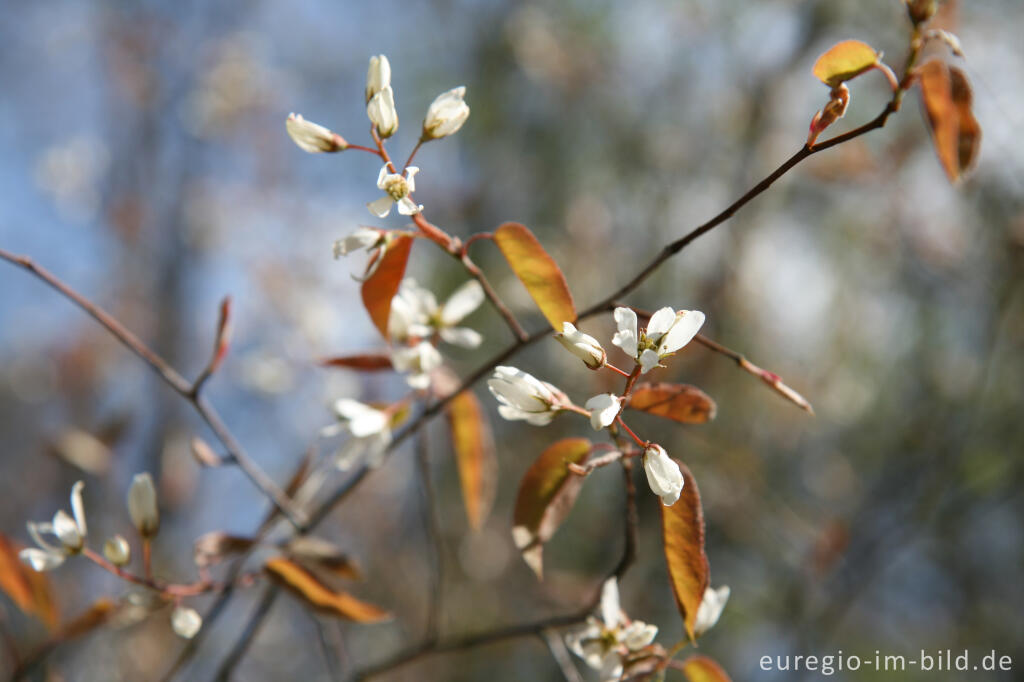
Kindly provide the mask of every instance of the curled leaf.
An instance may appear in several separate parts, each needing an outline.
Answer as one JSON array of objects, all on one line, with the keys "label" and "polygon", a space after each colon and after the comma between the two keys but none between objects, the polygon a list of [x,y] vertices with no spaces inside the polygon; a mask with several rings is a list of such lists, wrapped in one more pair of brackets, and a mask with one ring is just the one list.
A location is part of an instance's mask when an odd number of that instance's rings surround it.
[{"label": "curled leaf", "polygon": [[682,662],[682,671],[689,682],[731,682],[730,678],[720,666],[717,662],[703,655],[694,655]]},{"label": "curled leaf", "polygon": [[584,464],[590,455],[593,444],[586,438],[569,438],[558,441],[545,449],[524,475],[517,496],[514,513],[513,539],[526,562],[540,579],[543,575],[542,553],[544,544],[548,541],[568,515],[583,485],[584,477],[572,474],[567,466]]},{"label": "curled leaf", "polygon": [[869,45],[859,40],[846,40],[835,45],[819,57],[813,68],[814,75],[823,82],[833,88],[873,68],[879,63],[880,55]]},{"label": "curled leaf", "polygon": [[717,410],[715,402],[706,394],[698,388],[691,385],[667,383],[645,383],[637,386],[628,399],[626,407],[673,420],[682,423],[704,423],[714,418]]},{"label": "curled leaf", "polygon": [[339,356],[327,358],[320,360],[319,364],[324,367],[344,368],[362,371],[374,371],[389,370],[393,368],[392,362],[389,355],[381,353],[379,354],[369,353],[367,354],[357,354],[345,356]]},{"label": "curled leaf", "polygon": [[285,557],[274,557],[265,563],[264,568],[271,577],[303,599],[316,610],[339,616],[345,619],[361,623],[372,623],[384,621],[392,617],[389,613],[374,605],[359,600],[345,592],[333,590],[306,569]]},{"label": "curled leaf", "polygon": [[475,530],[481,528],[490,512],[495,498],[497,478],[497,460],[494,449],[493,439],[485,413],[473,392],[469,389],[459,394],[448,403],[447,412],[451,429],[453,449],[455,453],[465,508],[470,525]]},{"label": "curled leaf", "polygon": [[393,237],[389,242],[374,271],[362,284],[361,294],[364,305],[376,327],[384,337],[388,339],[388,323],[392,300],[397,293],[407,265],[413,240],[411,236],[402,234]]},{"label": "curled leaf", "polygon": [[519,223],[505,223],[494,232],[494,240],[513,270],[541,311],[555,330],[561,332],[563,322],[575,322],[577,317],[572,296],[562,271],[529,229]]},{"label": "curled leaf", "polygon": [[981,129],[972,111],[972,93],[969,83],[961,70],[947,65],[939,59],[932,59],[921,66],[918,73],[923,101],[934,145],[941,164],[951,182],[955,182],[974,164],[980,147]]},{"label": "curled leaf", "polygon": [[661,511],[664,548],[670,581],[677,606],[683,618],[685,629],[691,641],[695,641],[694,627],[698,610],[709,582],[710,571],[704,545],[705,535],[703,514],[698,487],[688,467],[677,460],[685,481],[680,499],[671,506],[660,505]]}]

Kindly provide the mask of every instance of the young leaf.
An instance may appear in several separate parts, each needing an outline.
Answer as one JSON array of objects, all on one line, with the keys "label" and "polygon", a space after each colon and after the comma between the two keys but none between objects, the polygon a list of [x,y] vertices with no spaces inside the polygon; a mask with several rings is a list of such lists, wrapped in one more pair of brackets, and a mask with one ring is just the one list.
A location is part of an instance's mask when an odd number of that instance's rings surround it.
[{"label": "young leaf", "polygon": [[44,623],[52,631],[57,625],[59,618],[48,577],[45,573],[38,573],[22,563],[18,556],[21,547],[0,533],[0,590],[9,596],[18,608],[28,615],[34,616]]},{"label": "young leaf", "polygon": [[930,129],[939,160],[951,182],[955,182],[974,164],[980,147],[981,129],[972,111],[972,92],[966,77],[960,69],[948,66],[940,60],[933,58],[919,68],[919,83]]},{"label": "young leaf", "polygon": [[276,557],[268,560],[264,567],[271,577],[307,601],[314,609],[360,623],[374,623],[389,619],[390,614],[373,605],[359,600],[344,592],[332,590],[306,569],[284,557]]},{"label": "young leaf", "polygon": [[558,441],[545,449],[524,475],[518,492],[514,513],[513,539],[526,562],[539,578],[543,577],[542,553],[544,544],[549,540],[568,515],[582,487],[585,478],[569,472],[567,464],[583,464],[588,459],[593,444],[586,438],[569,438]]},{"label": "young leaf", "polygon": [[704,423],[714,418],[716,413],[716,404],[711,398],[698,388],[691,385],[664,383],[645,383],[637,386],[629,398],[626,406],[632,409],[649,413],[683,423]]},{"label": "young leaf", "polygon": [[519,223],[505,223],[494,232],[494,240],[514,272],[554,329],[561,332],[563,321],[575,322],[577,317],[572,296],[562,271],[529,229]]},{"label": "young leaf", "polygon": [[709,566],[704,547],[705,536],[703,514],[698,487],[689,469],[677,460],[684,478],[684,484],[680,499],[671,506],[660,505],[662,519],[663,541],[669,576],[676,602],[684,621],[685,629],[691,641],[695,641],[694,627],[698,609],[709,582]]},{"label": "young leaf", "polygon": [[389,370],[393,368],[390,356],[386,354],[367,353],[369,354],[359,354],[344,356],[337,356],[323,359],[319,361],[319,364],[324,367],[346,368],[361,371],[372,371]]},{"label": "young leaf", "polygon": [[398,290],[405,271],[414,237],[402,234],[394,237],[389,243],[375,271],[363,282],[361,290],[362,300],[374,324],[384,337],[388,339],[388,322],[390,314],[391,303]]},{"label": "young leaf", "polygon": [[731,682],[730,678],[720,666],[717,662],[703,655],[695,655],[685,660],[682,665],[682,671],[689,682]]},{"label": "young leaf", "polygon": [[870,46],[858,40],[848,40],[836,44],[819,57],[813,68],[814,75],[826,84],[833,88],[873,68],[879,62],[879,54]]},{"label": "young leaf", "polygon": [[485,414],[472,390],[465,390],[448,403],[447,412],[451,429],[453,449],[455,453],[464,503],[470,526],[475,530],[481,528],[490,512],[495,497],[497,477],[497,462],[492,435]]}]

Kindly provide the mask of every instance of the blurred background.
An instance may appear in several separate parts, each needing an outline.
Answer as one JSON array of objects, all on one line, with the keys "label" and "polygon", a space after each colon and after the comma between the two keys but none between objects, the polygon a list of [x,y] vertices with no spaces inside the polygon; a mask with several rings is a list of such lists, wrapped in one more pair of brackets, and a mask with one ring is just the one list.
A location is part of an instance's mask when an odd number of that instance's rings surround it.
[{"label": "blurred background", "polygon": [[[436,94],[464,83],[472,115],[461,133],[420,150],[416,195],[430,220],[463,237],[513,219],[529,225],[559,260],[581,308],[609,293],[669,241],[712,216],[797,150],[828,91],[810,75],[815,58],[838,39],[865,39],[900,68],[909,24],[897,0],[737,1],[398,2],[14,2],[0,25],[0,248],[29,255],[114,314],[188,376],[196,376],[210,354],[220,297],[234,298],[234,347],[207,393],[256,460],[283,482],[316,440],[334,399],[390,400],[403,395],[403,379],[317,368],[316,358],[380,347],[350,274],[362,269],[361,255],[335,262],[330,244],[362,224],[401,227],[397,216],[376,223],[363,205],[376,197],[377,160],[364,153],[306,156],[285,136],[284,119],[294,110],[360,144],[369,139],[363,97],[367,59],[389,55],[401,126],[389,146],[398,160],[415,144],[424,110]],[[778,374],[816,406],[813,419],[702,346],[689,346],[658,379],[696,383],[718,402],[718,418],[700,427],[636,417],[633,424],[688,463],[702,489],[713,583],[733,587],[722,621],[699,645],[738,680],[816,678],[759,671],[761,655],[848,653],[917,655],[920,649],[995,650],[1024,667],[1022,343],[1024,339],[1024,147],[1019,142],[1024,65],[1018,2],[946,4],[942,24],[960,35],[984,137],[980,165],[960,187],[950,187],[931,147],[916,94],[884,129],[812,158],[727,223],[667,263],[628,302],[641,308],[699,308],[709,315],[704,333]],[[48,519],[82,478],[93,542],[131,530],[123,499],[133,472],[151,470],[158,479],[165,522],[154,551],[158,575],[194,580],[191,541],[211,529],[252,534],[267,506],[237,469],[200,470],[188,452],[192,435],[212,438],[187,405],[95,323],[32,277],[3,263],[0,276],[0,532],[27,544],[24,521]],[[427,429],[444,542],[443,634],[456,635],[576,610],[621,554],[622,479],[611,467],[590,477],[574,511],[546,550],[547,581],[540,585],[516,554],[509,531],[517,481],[543,447],[560,435],[588,435],[583,420],[564,419],[545,429],[498,421],[492,398],[479,391],[496,431],[501,478],[494,512],[480,533],[468,530],[444,420]],[[352,593],[396,611],[392,624],[359,627],[312,615],[289,595],[276,600],[235,679],[332,679],[316,638],[325,631],[345,671],[379,661],[421,637],[430,582],[420,495],[411,449],[406,446],[328,518],[320,532],[357,557],[369,579]],[[137,625],[100,630],[55,649],[30,680],[156,680],[182,650],[164,611]],[[564,679],[543,643],[529,638],[423,660],[383,680]],[[641,557],[620,586],[627,613],[659,626],[666,646],[682,635],[661,555],[657,502],[641,484]],[[521,352],[511,363],[560,386],[580,402],[606,386],[551,341]],[[86,562],[73,561],[50,575],[64,622],[125,585]],[[179,679],[208,680],[252,613],[255,589],[239,594]],[[474,255],[530,330],[545,325],[495,249],[480,243]],[[414,249],[410,272],[444,298],[466,275],[424,242]],[[481,350],[448,355],[452,368],[465,374],[511,340],[497,315],[484,307],[467,321],[487,336]],[[883,77],[872,73],[852,83],[853,103],[838,132],[873,118],[888,97]],[[3,627],[23,653],[47,639],[45,628],[0,595]],[[612,320],[597,317],[584,328],[607,343]],[[891,678],[864,668],[834,675],[843,681]],[[910,670],[898,679],[938,679]]]}]

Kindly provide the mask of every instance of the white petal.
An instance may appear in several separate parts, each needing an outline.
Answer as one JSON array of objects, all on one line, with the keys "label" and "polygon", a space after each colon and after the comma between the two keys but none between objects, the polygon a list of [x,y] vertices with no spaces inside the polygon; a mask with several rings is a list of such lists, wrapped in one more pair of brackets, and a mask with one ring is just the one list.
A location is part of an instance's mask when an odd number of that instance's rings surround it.
[{"label": "white petal", "polygon": [[647,624],[638,620],[634,620],[622,631],[622,641],[629,650],[634,651],[638,650],[652,643],[657,634],[658,630],[656,626]]},{"label": "white petal", "polygon": [[631,357],[638,358],[638,349],[637,316],[633,310],[625,307],[615,308],[614,315],[618,330],[612,338],[612,343],[620,348]]},{"label": "white petal", "polygon": [[379,218],[383,218],[388,216],[395,201],[389,196],[385,196],[367,204],[368,209],[371,213]]},{"label": "white petal", "polygon": [[405,169],[405,176],[409,192],[415,192],[415,175],[421,170],[416,166],[410,166]]},{"label": "white petal", "polygon": [[465,327],[448,327],[440,329],[440,336],[446,343],[464,348],[471,349],[479,347],[483,340],[482,335],[472,329]]},{"label": "white petal", "polygon": [[423,209],[423,205],[418,205],[407,196],[398,201],[398,212],[402,215],[410,216],[420,213]]},{"label": "white petal", "polygon": [[442,323],[447,326],[455,325],[479,307],[484,300],[485,296],[484,290],[477,280],[471,279],[459,287],[447,300],[441,310],[440,315]]},{"label": "white petal", "polygon": [[411,388],[419,390],[424,390],[430,386],[430,375],[425,373],[408,374],[406,378],[407,383]]},{"label": "white petal", "polygon": [[198,633],[202,626],[202,619],[198,612],[193,609],[182,606],[177,606],[171,614],[171,622],[172,628],[176,634],[185,639],[191,639]]},{"label": "white petal", "polygon": [[612,577],[603,583],[600,602],[600,611],[603,623],[607,629],[615,629],[620,621],[621,615],[619,592],[616,578]]},{"label": "white petal", "polygon": [[382,190],[385,189],[386,185],[387,176],[389,175],[389,169],[386,163],[380,170],[376,184],[377,188]]},{"label": "white petal", "polygon": [[678,464],[670,458],[662,447],[657,445],[651,445],[645,452],[643,456],[643,464],[649,485],[652,491],[661,498],[662,502],[665,506],[671,506],[679,499],[684,484],[684,480]]},{"label": "white petal", "polygon": [[83,537],[75,520],[62,509],[54,515],[52,525],[54,533],[60,541],[66,548],[74,550],[80,549],[83,543]]},{"label": "white petal", "polygon": [[663,307],[654,313],[651,317],[646,330],[648,337],[657,337],[664,334],[669,331],[676,319],[675,311],[669,307]]},{"label": "white petal", "polygon": [[690,342],[696,335],[705,321],[704,313],[696,311],[681,311],[672,327],[659,343],[659,353],[662,355],[675,352]]},{"label": "white petal", "polygon": [[659,366],[660,360],[658,353],[650,349],[645,349],[638,359],[641,366],[641,373],[645,374],[651,370]]},{"label": "white petal", "polygon": [[48,553],[55,554],[63,554],[63,547],[54,545],[46,541],[43,537],[43,533],[55,534],[52,523],[44,523],[28,522],[26,525],[29,533],[38,546]]},{"label": "white petal", "polygon": [[620,411],[621,407],[621,399],[614,395],[610,394],[600,394],[589,399],[585,404],[585,408],[591,411],[590,420],[592,427],[596,430],[601,430],[608,427],[614,422]]},{"label": "white petal", "polygon": [[83,538],[87,535],[87,527],[82,496],[82,492],[84,485],[84,481],[77,481],[72,488],[70,501],[73,515],[79,532]]},{"label": "white petal", "polygon": [[19,559],[34,570],[38,572],[48,571],[58,567],[65,561],[65,555],[34,548],[23,549],[19,554]]},{"label": "white petal", "polygon": [[616,651],[610,651],[605,656],[602,661],[599,678],[601,682],[618,682],[622,676],[623,668],[621,656]]},{"label": "white petal", "polygon": [[694,629],[695,635],[699,636],[715,625],[718,621],[732,590],[727,586],[723,586],[717,589],[706,588],[702,601],[698,608],[695,620]]}]

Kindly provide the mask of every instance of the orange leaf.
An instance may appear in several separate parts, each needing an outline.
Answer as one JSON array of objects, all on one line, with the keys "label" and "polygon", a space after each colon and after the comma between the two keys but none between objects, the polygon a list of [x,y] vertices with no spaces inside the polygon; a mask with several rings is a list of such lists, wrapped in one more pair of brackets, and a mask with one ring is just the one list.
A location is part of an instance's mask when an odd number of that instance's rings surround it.
[{"label": "orange leaf", "polygon": [[719,665],[717,662],[703,655],[695,655],[685,660],[682,665],[682,670],[688,681],[689,682],[731,682],[731,679]]},{"label": "orange leaf", "polygon": [[955,67],[950,67],[940,60],[932,59],[919,68],[919,80],[924,104],[935,148],[941,164],[951,182],[955,182],[974,164],[980,147],[981,129],[972,111],[972,94],[970,86],[962,71]]},{"label": "orange leaf", "polygon": [[659,416],[683,423],[704,423],[714,418],[716,413],[716,406],[713,400],[701,390],[691,385],[664,383],[648,383],[638,385],[627,401],[627,407]]},{"label": "orange leaf", "polygon": [[373,605],[359,600],[344,592],[332,590],[306,569],[284,557],[275,557],[266,562],[264,568],[273,578],[308,602],[314,609],[335,615],[358,623],[372,623],[390,619],[390,614]]},{"label": "orange leaf", "polygon": [[542,558],[543,544],[549,540],[568,515],[583,485],[584,477],[571,473],[566,466],[570,463],[583,464],[588,458],[593,446],[587,438],[569,438],[558,441],[545,449],[527,471],[520,485],[514,511],[513,538],[524,559],[537,576],[542,579]]},{"label": "orange leaf", "polygon": [[39,573],[22,563],[18,556],[22,547],[0,533],[0,590],[7,594],[20,610],[29,615],[35,616],[51,630],[56,627],[59,617],[49,580],[45,573]]},{"label": "orange leaf", "polygon": [[709,582],[709,566],[704,547],[705,536],[703,514],[698,487],[689,469],[677,460],[684,477],[684,484],[680,499],[671,506],[660,505],[661,510],[664,548],[670,580],[677,605],[683,618],[686,631],[691,641],[695,641],[694,628],[697,612]]},{"label": "orange leaf", "polygon": [[320,365],[326,367],[334,367],[345,368],[363,371],[370,371],[389,370],[393,368],[390,356],[386,354],[374,354],[359,354],[326,358],[319,361]]},{"label": "orange leaf", "polygon": [[826,84],[833,88],[873,68],[879,62],[879,55],[872,47],[863,42],[856,40],[848,40],[836,44],[819,57],[813,68],[814,75]]},{"label": "orange leaf", "polygon": [[529,229],[519,223],[505,223],[494,232],[494,240],[514,272],[554,329],[561,333],[563,321],[575,322],[577,318],[572,296],[562,271]]},{"label": "orange leaf", "polygon": [[470,525],[475,530],[480,529],[490,513],[495,498],[497,477],[497,463],[491,431],[482,407],[472,391],[467,389],[448,402],[447,411],[452,434],[452,442],[457,464],[465,508]]},{"label": "orange leaf", "polygon": [[397,293],[405,272],[412,244],[414,240],[411,236],[402,234],[390,240],[377,268],[362,284],[361,293],[364,304],[374,324],[384,337],[388,339],[388,322],[392,300]]}]

